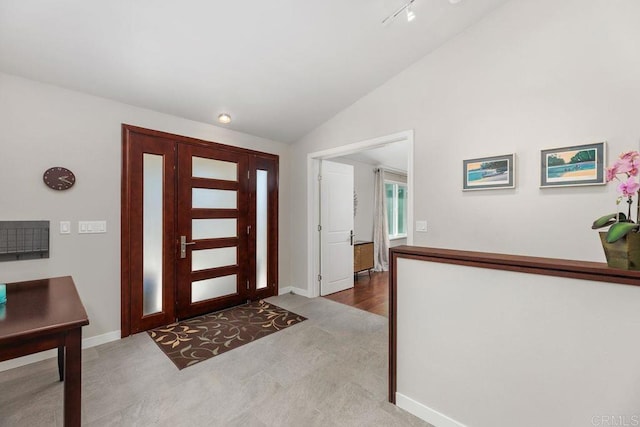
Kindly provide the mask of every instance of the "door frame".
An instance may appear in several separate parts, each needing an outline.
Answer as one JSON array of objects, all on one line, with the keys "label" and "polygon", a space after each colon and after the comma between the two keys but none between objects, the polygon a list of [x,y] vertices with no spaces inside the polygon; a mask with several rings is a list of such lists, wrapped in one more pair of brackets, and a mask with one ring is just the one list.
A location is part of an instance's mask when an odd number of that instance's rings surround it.
[{"label": "door frame", "polygon": [[131,161],[131,144],[129,140],[130,134],[135,133],[192,145],[240,153],[249,155],[251,165],[261,165],[260,159],[273,165],[275,174],[272,184],[275,188],[275,194],[270,194],[269,204],[273,203],[273,215],[269,219],[269,232],[273,239],[269,239],[269,264],[268,271],[270,271],[268,291],[258,290],[249,296],[262,298],[273,295],[278,295],[279,283],[278,260],[279,235],[278,230],[279,168],[279,156],[277,155],[229,145],[140,127],[123,123],[121,127],[122,154],[121,193],[121,307],[121,337],[123,338],[132,334],[131,316],[131,301],[132,297],[131,286],[131,272],[132,252],[131,247],[132,221],[130,217],[130,210],[133,204],[130,200],[133,174],[130,169]]},{"label": "door frame", "polygon": [[316,152],[308,153],[307,159],[307,247],[308,297],[320,297],[320,290],[318,277],[320,273],[320,238],[318,228],[320,217],[320,195],[318,185],[318,177],[320,169],[320,160],[334,158],[388,145],[403,142],[407,143],[408,150],[407,173],[407,245],[413,245],[413,217],[414,205],[413,201],[414,171],[414,131],[412,129],[404,131]]}]

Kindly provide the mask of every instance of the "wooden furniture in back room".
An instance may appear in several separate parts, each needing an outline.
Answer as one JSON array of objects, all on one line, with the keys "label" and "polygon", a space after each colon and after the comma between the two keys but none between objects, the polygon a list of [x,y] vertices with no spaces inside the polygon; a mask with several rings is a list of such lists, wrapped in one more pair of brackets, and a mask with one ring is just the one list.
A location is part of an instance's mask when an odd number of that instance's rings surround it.
[{"label": "wooden furniture in back room", "polygon": [[361,241],[356,241],[354,244],[354,273],[356,281],[359,272],[367,270],[371,277],[371,270],[374,266],[374,246],[373,242]]}]

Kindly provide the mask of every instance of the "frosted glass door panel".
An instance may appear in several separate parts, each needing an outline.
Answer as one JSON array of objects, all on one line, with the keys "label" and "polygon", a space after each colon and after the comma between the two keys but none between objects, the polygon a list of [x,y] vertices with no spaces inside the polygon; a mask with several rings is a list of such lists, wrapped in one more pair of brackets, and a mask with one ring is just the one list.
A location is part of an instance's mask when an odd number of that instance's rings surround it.
[{"label": "frosted glass door panel", "polygon": [[267,268],[268,262],[267,238],[268,198],[268,172],[264,170],[257,170],[256,183],[256,288],[261,289],[267,287]]},{"label": "frosted glass door panel", "polygon": [[237,209],[237,191],[233,190],[203,189],[205,188],[192,188],[192,207],[195,208],[218,209]]},{"label": "frosted glass door panel", "polygon": [[192,253],[192,271],[196,271],[233,265],[237,264],[237,247],[227,247],[225,248],[220,248],[200,250],[194,250]]},{"label": "frosted glass door panel", "polygon": [[224,276],[192,282],[192,293],[191,302],[194,303],[231,294],[237,293],[237,275],[233,274],[233,275]]},{"label": "frosted glass door panel", "polygon": [[233,218],[226,218],[222,219],[192,219],[192,240],[205,239],[209,239],[231,237],[237,237],[237,219]]},{"label": "frosted glass door panel", "polygon": [[237,163],[192,156],[192,176],[202,178],[214,179],[232,181],[237,181]]},{"label": "frosted glass door panel", "polygon": [[162,308],[163,271],[162,267],[163,217],[163,155],[143,153],[143,283],[143,316],[161,312]]}]

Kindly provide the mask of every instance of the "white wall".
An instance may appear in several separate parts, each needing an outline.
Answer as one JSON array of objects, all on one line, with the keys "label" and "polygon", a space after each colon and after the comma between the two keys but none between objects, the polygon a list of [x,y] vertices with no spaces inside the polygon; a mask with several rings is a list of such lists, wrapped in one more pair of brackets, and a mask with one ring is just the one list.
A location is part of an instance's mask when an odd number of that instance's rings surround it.
[{"label": "white wall", "polygon": [[[289,178],[287,145],[203,123],[195,122],[7,75],[0,74],[0,197],[0,220],[51,220],[50,259],[6,262],[0,263],[0,283],[66,275],[73,277],[92,324],[82,330],[85,338],[120,330],[120,202],[121,180],[121,123],[129,124],[280,155],[280,244],[279,257],[280,288],[289,286]],[[73,170],[77,179],[75,186],[68,191],[58,192],[48,189],[42,181],[43,171],[52,166],[63,166]],[[108,234],[77,235],[78,220],[107,220]],[[58,222],[63,220],[73,221],[73,234],[61,236],[58,232]]]},{"label": "white wall", "polygon": [[[640,351],[640,287],[430,262],[399,258],[397,268],[397,404],[438,427],[546,427],[623,426],[639,425],[640,367],[637,356]],[[603,422],[604,417],[619,416],[614,422]]]},{"label": "white wall", "polygon": [[[596,232],[589,230],[592,219],[614,210],[616,194],[613,186],[539,189],[539,154],[542,149],[608,140],[611,157],[624,150],[637,149],[640,133],[640,52],[638,48],[640,4],[637,0],[513,0],[360,100],[306,136],[292,148],[291,210],[299,213],[292,218],[291,230],[300,246],[292,255],[292,281],[297,286],[307,289],[306,252],[306,157],[308,153],[410,129],[415,131],[414,169],[415,189],[414,220],[428,220],[428,233],[414,233],[414,243],[419,245],[598,261],[605,261]],[[461,168],[463,159],[514,152],[518,155],[517,189],[462,193]]]}]

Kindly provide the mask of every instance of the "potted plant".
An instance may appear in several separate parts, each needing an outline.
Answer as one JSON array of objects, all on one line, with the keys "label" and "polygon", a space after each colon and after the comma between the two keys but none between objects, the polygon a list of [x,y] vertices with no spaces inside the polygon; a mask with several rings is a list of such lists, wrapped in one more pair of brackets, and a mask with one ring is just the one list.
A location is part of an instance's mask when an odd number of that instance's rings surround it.
[{"label": "potted plant", "polygon": [[628,204],[627,214],[620,212],[609,214],[601,217],[594,221],[591,229],[600,229],[608,226],[609,230],[605,232],[600,232],[600,237],[609,267],[636,270],[640,270],[640,219],[640,203],[637,209],[635,223],[631,218],[631,209],[633,198],[636,194],[640,197],[640,184],[638,180],[640,164],[640,153],[636,151],[630,151],[621,154],[611,167],[606,170],[606,182],[617,181],[618,185],[617,189],[620,194],[616,202],[617,206],[624,201]]}]

